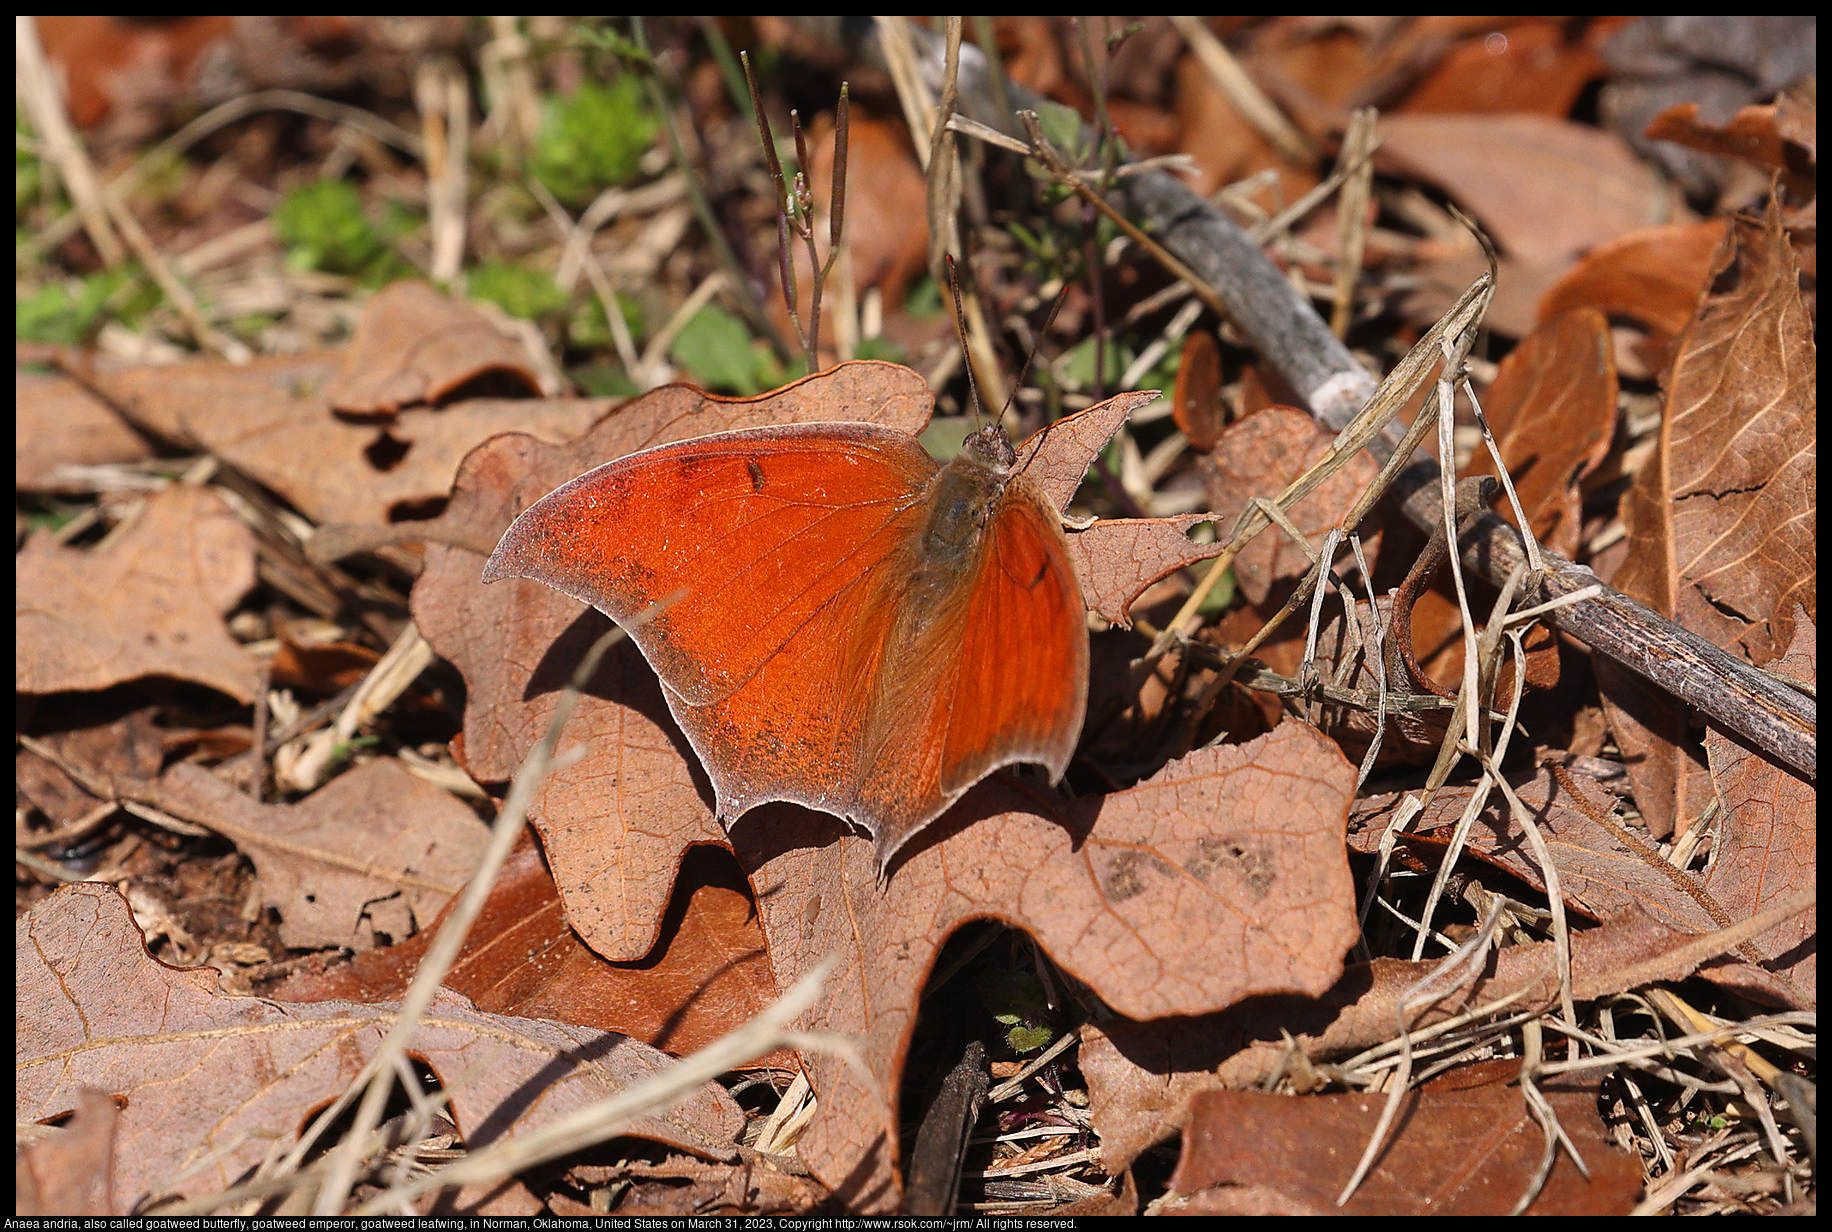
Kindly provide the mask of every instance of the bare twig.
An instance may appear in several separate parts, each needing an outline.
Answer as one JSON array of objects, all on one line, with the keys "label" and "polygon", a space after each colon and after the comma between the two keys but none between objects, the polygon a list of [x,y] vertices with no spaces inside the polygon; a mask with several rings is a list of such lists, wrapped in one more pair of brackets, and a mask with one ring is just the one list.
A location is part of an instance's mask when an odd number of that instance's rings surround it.
[{"label": "bare twig", "polygon": [[757,129],[766,169],[773,184],[777,217],[777,243],[782,293],[792,326],[806,353],[810,372],[816,365],[808,336],[803,330],[799,316],[799,301],[790,238],[791,220],[795,207],[787,188],[770,123],[746,51],[739,54],[751,102],[751,110]]},{"label": "bare twig", "polygon": [[849,82],[842,81],[834,119],[834,149],[829,210],[829,253],[827,262],[820,270],[817,287],[823,282],[839,258],[843,249],[844,229],[844,216],[847,188],[850,124],[850,97]]},{"label": "bare twig", "polygon": [[1229,319],[1228,310],[1217,292],[1192,269],[1113,206],[1080,176],[1061,153],[1054,148],[1044,136],[1035,111],[1025,111],[1018,114],[1029,135],[1032,149],[1053,175],[1116,224],[1136,243],[1172,274],[1185,282],[1204,303],[1224,319]]}]

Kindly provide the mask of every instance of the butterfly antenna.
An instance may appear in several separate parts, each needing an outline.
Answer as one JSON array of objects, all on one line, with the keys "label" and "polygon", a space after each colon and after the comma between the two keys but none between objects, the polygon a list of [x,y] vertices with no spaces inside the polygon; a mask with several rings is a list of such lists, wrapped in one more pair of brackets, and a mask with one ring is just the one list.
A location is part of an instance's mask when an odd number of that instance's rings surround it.
[{"label": "butterfly antenna", "polygon": [[[1042,328],[1035,336],[1028,356],[1009,397],[1005,408],[1000,412],[1000,423],[1015,397],[1017,390],[1022,387],[1038,356],[1043,338],[1047,336],[1067,297],[1069,287],[1066,283],[1056,297]],[[1020,471],[1025,470],[1038,455],[1038,450],[1032,450],[1020,465]],[[1044,425],[1039,434],[1040,437],[1061,421],[1057,420]]]},{"label": "butterfly antenna", "polygon": [[1066,282],[1055,299],[1042,328],[1034,338],[1030,351],[1008,398],[1006,406],[1001,412],[1001,421],[1015,398],[1017,390],[1023,386],[1038,356],[1043,339],[1047,335],[1066,300],[1069,288]]},{"label": "butterfly antenna", "polygon": [[968,380],[973,411],[976,420],[983,416],[983,410],[976,381],[964,323],[964,308],[953,254],[944,254],[944,260],[949,278],[954,310],[954,319],[961,348],[962,358]]}]

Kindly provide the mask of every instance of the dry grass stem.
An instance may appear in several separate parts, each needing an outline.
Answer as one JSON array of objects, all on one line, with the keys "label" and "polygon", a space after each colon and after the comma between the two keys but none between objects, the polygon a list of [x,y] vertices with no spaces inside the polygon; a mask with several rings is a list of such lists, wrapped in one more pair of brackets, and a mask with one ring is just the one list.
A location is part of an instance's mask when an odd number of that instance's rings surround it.
[{"label": "dry grass stem", "polygon": [[93,164],[68,118],[38,37],[36,22],[30,17],[16,14],[16,90],[51,162],[57,167],[75,206],[74,219],[86,230],[105,266],[113,267],[126,258],[122,245],[108,225],[109,215]]},{"label": "dry grass stem", "polygon": [[815,965],[769,1006],[744,1025],[665,1070],[608,1098],[531,1132],[507,1140],[391,1190],[357,1207],[352,1214],[363,1215],[384,1211],[437,1189],[492,1182],[617,1136],[636,1117],[661,1113],[716,1077],[783,1046],[813,1046],[822,1051],[848,1052],[849,1044],[790,1031],[786,1025],[815,1006],[837,961],[830,957]]},{"label": "dry grass stem", "polygon": [[1284,116],[1275,103],[1262,92],[1235,58],[1197,16],[1171,16],[1169,20],[1183,36],[1207,73],[1249,123],[1288,158],[1297,163],[1313,163],[1318,155],[1313,143]]},{"label": "dry grass stem", "polygon": [[1338,338],[1345,338],[1353,318],[1354,297],[1360,278],[1369,226],[1367,206],[1370,200],[1373,174],[1372,155],[1378,144],[1375,128],[1377,113],[1370,107],[1353,112],[1343,142],[1337,169],[1348,168],[1337,210],[1339,237],[1334,299],[1332,305],[1331,328]]},{"label": "dry grass stem", "polygon": [[605,653],[626,634],[617,627],[602,635],[581,659],[545,733],[524,760],[492,829],[489,844],[474,873],[421,961],[402,999],[395,1024],[343,1097],[324,1111],[288,1158],[293,1168],[330,1119],[348,1105],[354,1092],[366,1086],[351,1129],[331,1155],[331,1163],[315,1197],[312,1212],[323,1216],[340,1214],[363,1157],[362,1145],[374,1130],[393,1084],[394,1066],[404,1056],[410,1038],[455,960],[524,824],[527,810],[550,769],[561,733],[576,706],[581,689],[592,679]]}]

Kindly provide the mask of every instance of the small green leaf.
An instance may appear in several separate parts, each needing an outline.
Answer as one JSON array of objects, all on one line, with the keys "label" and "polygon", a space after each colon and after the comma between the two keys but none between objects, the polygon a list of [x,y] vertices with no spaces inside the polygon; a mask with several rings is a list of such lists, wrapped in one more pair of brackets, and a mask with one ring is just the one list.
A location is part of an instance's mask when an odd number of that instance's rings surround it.
[{"label": "small green leaf", "polygon": [[573,367],[567,370],[567,376],[580,388],[590,395],[597,397],[634,397],[643,391],[615,362],[605,360]]},{"label": "small green leaf", "polygon": [[343,180],[320,180],[297,187],[286,195],[272,213],[273,227],[293,268],[356,276],[371,284],[390,278],[400,264],[378,229],[366,218],[357,188]]},{"label": "small green leaf", "polygon": [[[1065,381],[1073,388],[1081,389],[1093,386],[1095,375],[1096,339],[1091,335],[1073,348],[1058,365]],[[1117,343],[1110,339],[1106,347],[1103,374],[1109,390],[1136,358],[1136,354],[1124,342]]]},{"label": "small green leaf", "polygon": [[78,281],[49,283],[16,302],[16,338],[23,340],[72,345],[88,341],[104,319],[138,318],[160,301],[158,290],[151,284],[139,285],[137,268],[125,266],[90,275]]},{"label": "small green leaf", "polygon": [[541,320],[556,314],[566,308],[567,298],[550,276],[524,266],[499,262],[487,262],[469,271],[466,288],[472,297],[494,303],[512,316],[529,320]]},{"label": "small green leaf", "polygon": [[1033,1051],[1048,1044],[1056,1033],[1047,1021],[1050,1012],[1043,986],[1035,976],[1023,971],[998,971],[988,969],[976,977],[975,986],[982,1003],[996,1022],[1006,1029],[1004,1033],[1008,1044],[1017,1052]]},{"label": "small green leaf", "polygon": [[907,364],[909,357],[906,348],[886,337],[880,336],[875,338],[861,339],[855,349],[855,358],[863,360],[881,360],[901,364]]},{"label": "small green leaf", "polygon": [[[1073,190],[1063,183],[1052,181],[1043,185],[1039,195],[1040,205],[1047,211],[1052,211],[1059,205],[1073,196]],[[1048,174],[1040,166],[1031,173],[1038,179],[1048,179]],[[1036,165],[1027,160],[1026,167],[1030,168]]]},{"label": "small green leaf", "polygon": [[960,451],[966,437],[974,431],[978,425],[972,416],[955,416],[933,419],[919,435],[919,442],[935,461],[945,463],[953,459]]},{"label": "small green leaf", "polygon": [[1052,102],[1044,102],[1037,107],[1039,124],[1045,138],[1072,162],[1078,159],[1082,149],[1083,120],[1079,112],[1065,105]]},{"label": "small green leaf", "polygon": [[636,175],[641,159],[654,142],[659,122],[644,98],[642,85],[633,73],[625,73],[606,87],[586,82],[569,96],[547,99],[543,126],[530,159],[530,171],[562,203],[576,208],[586,205],[604,188],[623,184]]},{"label": "small green leaf", "polygon": [[1005,1032],[1007,1043],[1015,1052],[1022,1053],[1037,1051],[1045,1047],[1053,1040],[1055,1033],[1048,1025],[1016,1026]]},{"label": "small green leaf", "polygon": [[750,333],[742,321],[714,305],[709,304],[698,311],[679,332],[669,352],[676,363],[689,370],[703,387],[716,391],[734,392],[748,397],[761,391]]}]

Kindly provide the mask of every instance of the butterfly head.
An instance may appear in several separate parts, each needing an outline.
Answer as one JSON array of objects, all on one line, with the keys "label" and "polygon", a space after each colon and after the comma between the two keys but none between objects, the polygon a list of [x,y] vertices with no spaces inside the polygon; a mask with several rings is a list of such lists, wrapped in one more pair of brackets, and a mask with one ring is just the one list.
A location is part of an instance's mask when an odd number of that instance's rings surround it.
[{"label": "butterfly head", "polygon": [[1016,464],[1016,453],[1007,435],[999,424],[993,423],[981,428],[970,434],[964,440],[961,453],[972,462],[994,471],[1002,473],[1010,471]]}]

